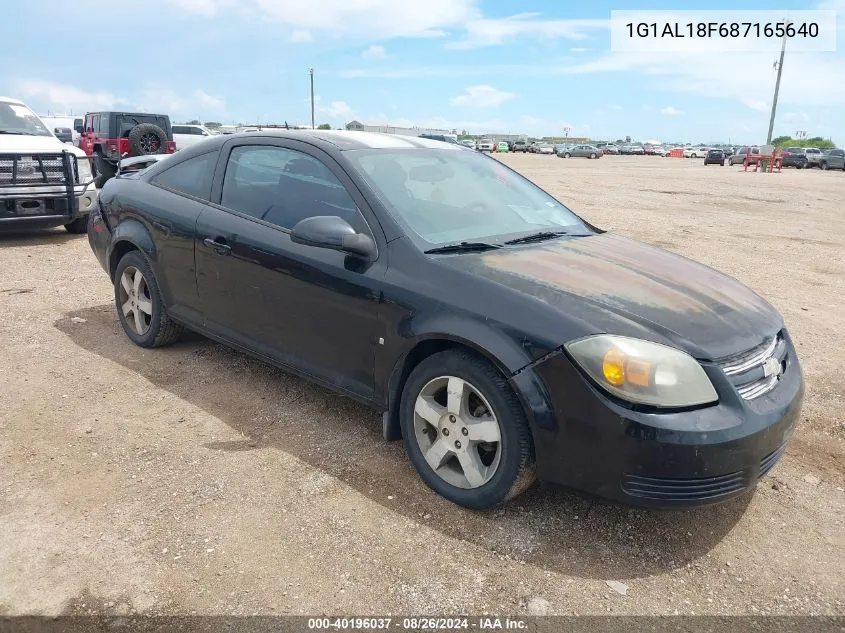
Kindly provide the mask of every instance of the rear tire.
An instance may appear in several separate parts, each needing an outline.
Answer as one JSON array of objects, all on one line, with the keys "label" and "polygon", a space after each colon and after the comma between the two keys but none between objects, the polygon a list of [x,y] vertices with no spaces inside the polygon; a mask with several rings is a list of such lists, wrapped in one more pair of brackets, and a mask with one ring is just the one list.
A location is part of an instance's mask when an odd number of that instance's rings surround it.
[{"label": "rear tire", "polygon": [[65,229],[72,234],[82,234],[87,232],[88,223],[90,215],[84,215],[86,216],[79,217],[69,223],[64,225]]},{"label": "rear tire", "polygon": [[411,461],[426,484],[441,496],[461,506],[479,510],[492,508],[522,494],[536,479],[533,443],[524,410],[517,397],[500,372],[488,361],[466,350],[449,350],[432,355],[415,367],[404,386],[400,408],[400,421],[404,442]]},{"label": "rear tire", "polygon": [[114,280],[115,302],[119,320],[125,332],[132,342],[141,347],[148,348],[168,345],[176,341],[182,333],[184,328],[171,320],[167,314],[155,276],[145,256],[140,251],[132,250],[122,257],[116,269]]},{"label": "rear tire", "polygon": [[97,151],[94,155],[94,166],[96,173],[96,175],[94,183],[96,188],[101,189],[107,181],[115,176],[116,171],[114,166],[103,158],[102,154]]},{"label": "rear tire", "polygon": [[154,124],[148,123],[141,123],[132,128],[128,135],[128,139],[131,151],[133,156],[142,156],[156,154],[162,154],[166,152],[168,141],[165,131],[160,127]]},{"label": "rear tire", "polygon": [[563,154],[564,158],[571,158],[571,153],[567,152],[566,152]]}]

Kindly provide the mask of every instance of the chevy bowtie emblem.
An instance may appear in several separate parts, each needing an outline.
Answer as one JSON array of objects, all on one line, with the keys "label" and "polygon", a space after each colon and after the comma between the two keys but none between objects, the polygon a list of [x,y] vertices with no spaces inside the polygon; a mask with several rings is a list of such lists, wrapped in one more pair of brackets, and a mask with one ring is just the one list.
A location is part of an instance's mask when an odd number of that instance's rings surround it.
[{"label": "chevy bowtie emblem", "polygon": [[769,357],[763,364],[764,377],[769,377],[773,375],[778,375],[782,372],[782,367],[780,361],[774,357]]}]

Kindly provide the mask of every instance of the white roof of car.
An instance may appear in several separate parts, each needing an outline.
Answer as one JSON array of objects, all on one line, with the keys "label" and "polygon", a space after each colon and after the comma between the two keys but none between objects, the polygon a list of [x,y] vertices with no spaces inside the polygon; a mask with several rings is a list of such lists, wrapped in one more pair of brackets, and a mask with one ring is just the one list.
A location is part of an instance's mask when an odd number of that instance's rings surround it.
[{"label": "white roof of car", "polygon": [[0,102],[5,102],[14,104],[19,105],[26,105],[22,101],[10,97],[0,96]]},{"label": "white roof of car", "polygon": [[311,133],[316,137],[331,141],[335,139],[352,141],[373,149],[416,148],[425,147],[439,149],[450,147],[457,150],[461,147],[456,144],[414,136],[344,130],[317,130]]}]

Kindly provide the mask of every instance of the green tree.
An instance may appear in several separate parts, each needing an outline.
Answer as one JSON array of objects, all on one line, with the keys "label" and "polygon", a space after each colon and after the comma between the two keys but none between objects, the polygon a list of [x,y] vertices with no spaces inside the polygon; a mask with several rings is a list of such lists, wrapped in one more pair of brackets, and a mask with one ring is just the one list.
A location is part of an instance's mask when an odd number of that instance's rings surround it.
[{"label": "green tree", "polygon": [[212,129],[216,129],[220,128],[222,124],[219,122],[212,121],[204,123],[205,127]]},{"label": "green tree", "polygon": [[317,129],[324,130],[330,130],[332,129],[330,124],[326,123],[322,123],[324,124],[320,124]]},{"label": "green tree", "polygon": [[830,139],[825,139],[819,136],[803,139],[797,139],[787,136],[780,136],[772,139],[772,144],[778,147],[811,147],[823,149],[836,147],[836,144]]},{"label": "green tree", "polygon": [[187,122],[187,125],[200,125],[201,123],[199,120],[195,119]]}]

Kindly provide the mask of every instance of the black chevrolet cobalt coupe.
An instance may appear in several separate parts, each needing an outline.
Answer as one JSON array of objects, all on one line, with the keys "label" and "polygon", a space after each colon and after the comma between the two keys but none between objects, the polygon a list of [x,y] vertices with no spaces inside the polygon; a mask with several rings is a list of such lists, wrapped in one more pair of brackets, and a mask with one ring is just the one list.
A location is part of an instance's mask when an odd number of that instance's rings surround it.
[{"label": "black chevrolet cobalt coupe", "polygon": [[523,177],[489,156],[432,140],[358,132],[312,131],[249,132],[208,139],[138,172],[123,174],[105,184],[89,225],[90,246],[113,282],[117,316],[129,339],[145,348],[173,343],[186,327],[382,410],[384,437],[404,440],[413,465],[431,489],[459,505],[484,509],[513,498],[537,479],[628,504],[662,507],[680,507],[725,500],[752,488],[780,457],[799,417],[804,382],[793,344],[776,309],[732,278],[682,257],[596,228]]}]

